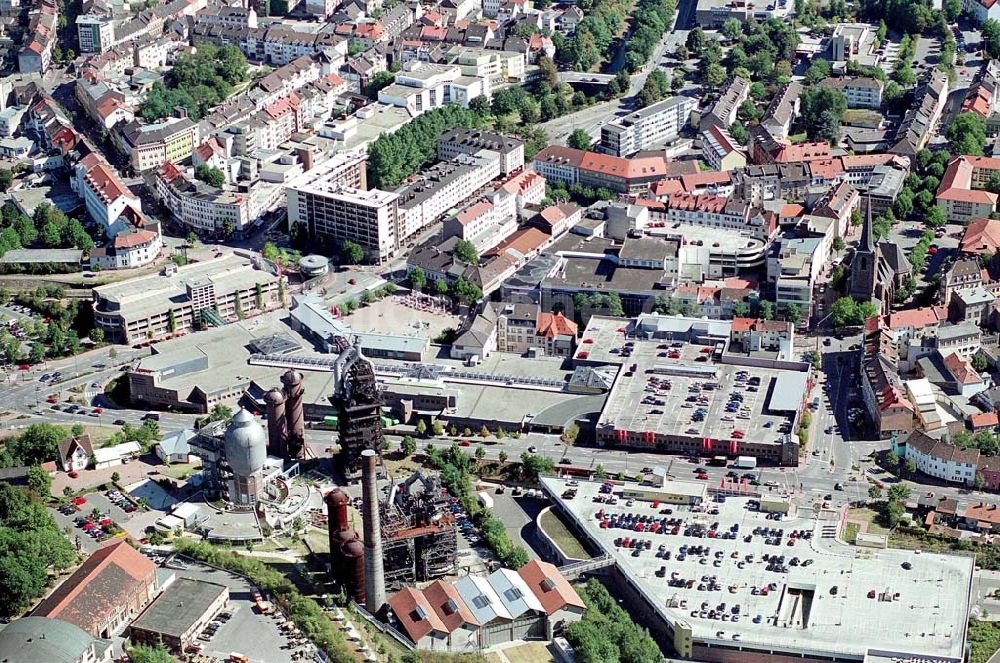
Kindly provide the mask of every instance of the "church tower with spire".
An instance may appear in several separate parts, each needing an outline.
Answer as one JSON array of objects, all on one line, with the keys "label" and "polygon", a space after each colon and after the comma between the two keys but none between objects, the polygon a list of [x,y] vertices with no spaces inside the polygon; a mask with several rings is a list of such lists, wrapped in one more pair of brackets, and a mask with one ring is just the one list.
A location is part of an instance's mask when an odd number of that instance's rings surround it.
[{"label": "church tower with spire", "polygon": [[861,241],[855,252],[851,266],[849,295],[857,301],[872,301],[875,297],[877,274],[877,264],[878,256],[875,245],[872,224],[870,199],[868,202],[866,216],[864,221]]}]

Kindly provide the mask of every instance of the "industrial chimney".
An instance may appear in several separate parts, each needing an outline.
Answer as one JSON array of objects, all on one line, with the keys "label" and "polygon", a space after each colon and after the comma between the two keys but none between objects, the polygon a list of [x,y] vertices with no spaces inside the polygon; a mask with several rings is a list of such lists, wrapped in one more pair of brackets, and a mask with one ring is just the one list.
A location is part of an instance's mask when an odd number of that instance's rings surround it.
[{"label": "industrial chimney", "polygon": [[365,607],[373,616],[379,613],[386,601],[386,596],[380,523],[379,500],[377,485],[377,455],[374,450],[366,449],[361,452],[362,460],[363,518],[363,527],[365,554],[364,560],[365,590]]},{"label": "industrial chimney", "polygon": [[286,418],[285,397],[281,390],[277,388],[273,388],[264,394],[264,400],[267,406],[268,428],[268,454],[273,456],[287,458],[287,438],[288,430]]},{"label": "industrial chimney", "polygon": [[282,375],[281,380],[286,401],[285,408],[287,427],[286,447],[288,458],[297,458],[301,456],[304,445],[305,428],[303,406],[303,376],[298,372],[290,369]]}]

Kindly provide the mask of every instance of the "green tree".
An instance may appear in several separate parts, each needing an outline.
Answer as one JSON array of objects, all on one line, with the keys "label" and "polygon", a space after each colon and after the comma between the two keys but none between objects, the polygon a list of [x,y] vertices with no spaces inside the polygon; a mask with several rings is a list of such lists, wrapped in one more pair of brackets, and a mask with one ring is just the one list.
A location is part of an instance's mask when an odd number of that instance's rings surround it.
[{"label": "green tree", "polygon": [[722,33],[729,41],[736,41],[742,34],[742,23],[737,19],[733,18],[725,21],[722,26]]},{"label": "green tree", "polygon": [[380,91],[384,88],[393,83],[395,78],[395,73],[388,71],[384,71],[376,74],[368,83],[365,88],[365,93],[368,98],[372,100],[377,100]]},{"label": "green tree", "polygon": [[882,490],[876,485],[871,485],[868,491],[868,496],[871,501],[877,501],[881,500],[882,496]]},{"label": "green tree", "polygon": [[44,470],[39,466],[32,466],[28,469],[27,478],[27,484],[29,489],[38,496],[44,499],[50,498],[52,481],[48,472]]},{"label": "green tree", "polygon": [[453,250],[455,258],[469,264],[478,265],[479,261],[479,256],[473,244],[466,240],[462,239],[457,241]]},{"label": "green tree", "polygon": [[907,457],[904,464],[908,476],[911,476],[916,473],[917,467],[915,459],[911,457]]},{"label": "green tree", "polygon": [[584,129],[575,129],[569,136],[567,140],[567,146],[575,149],[587,151],[591,149],[593,142],[589,134]]},{"label": "green tree", "polygon": [[847,102],[843,92],[835,88],[820,86],[815,86],[807,89],[800,97],[801,111],[801,119],[810,140],[823,140],[829,142],[833,147],[840,143],[840,124],[843,114],[847,108]]},{"label": "green tree", "polygon": [[119,483],[121,479],[120,475],[117,471],[112,473],[111,478],[112,483],[117,484]]},{"label": "green tree", "polygon": [[843,238],[838,236],[833,239],[832,248],[836,251],[842,251],[846,248],[846,244]]},{"label": "green tree", "polygon": [[887,466],[894,469],[898,467],[900,460],[899,456],[894,452],[890,451],[886,457],[886,462]]},{"label": "green tree", "polygon": [[419,291],[423,290],[427,283],[427,278],[423,269],[419,267],[414,267],[409,274],[409,280],[412,290]]},{"label": "green tree", "polygon": [[341,258],[348,264],[357,264],[361,263],[364,257],[364,249],[358,244],[349,240],[345,240],[341,247]]},{"label": "green tree", "polygon": [[10,169],[4,168],[0,168],[0,192],[6,192],[11,186],[13,182],[13,173]]},{"label": "green tree", "polygon": [[420,419],[417,423],[415,431],[420,437],[426,436],[428,428],[426,423],[424,419]]},{"label": "green tree", "polygon": [[129,648],[129,656],[134,663],[177,663],[177,659],[161,644],[155,646],[141,645],[136,645]]},{"label": "green tree", "polygon": [[507,455],[506,451],[501,450],[498,455],[498,460],[501,465],[502,465],[507,462],[508,458],[508,453]]},{"label": "green tree", "polygon": [[479,445],[474,452],[474,456],[477,460],[481,461],[485,458],[486,454],[485,448]]},{"label": "green tree", "polygon": [[411,435],[405,435],[400,446],[404,457],[410,457],[416,452],[417,446],[416,440]]},{"label": "green tree", "polygon": [[764,320],[769,320],[774,318],[774,306],[770,301],[766,300],[759,301],[758,310],[758,317]]},{"label": "green tree", "polygon": [[857,324],[858,312],[857,304],[851,297],[841,297],[834,302],[830,309],[830,320],[832,325],[836,327],[840,327]]},{"label": "green tree", "polygon": [[210,166],[208,164],[202,163],[195,168],[195,178],[217,188],[221,188],[226,180],[225,175],[222,170],[216,167]]},{"label": "green tree", "polygon": [[982,156],[987,137],[984,118],[976,113],[968,112],[962,112],[948,127],[945,133],[950,143],[952,151],[959,154]]}]

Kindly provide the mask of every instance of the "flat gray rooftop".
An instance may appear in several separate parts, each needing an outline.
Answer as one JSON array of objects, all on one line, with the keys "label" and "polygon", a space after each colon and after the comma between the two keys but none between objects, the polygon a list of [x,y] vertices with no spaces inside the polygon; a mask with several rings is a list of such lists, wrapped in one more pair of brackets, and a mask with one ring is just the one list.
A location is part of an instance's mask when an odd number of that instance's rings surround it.
[{"label": "flat gray rooftop", "polygon": [[[573,520],[594,545],[613,556],[621,572],[628,576],[661,617],[672,625],[684,621],[692,628],[695,646],[738,648],[803,656],[863,659],[868,650],[887,651],[898,657],[930,657],[945,661],[961,661],[964,653],[974,557],[888,549],[862,549],[833,540],[836,521],[792,516],[776,522],[748,508],[750,497],[730,498],[723,504],[708,503],[706,509],[718,508],[718,514],[675,506],[671,516],[662,516],[646,501],[636,501],[630,508],[623,499],[613,506],[592,501],[599,493],[600,482],[580,481],[575,499],[560,500],[568,481],[547,476],[541,482],[565,516]],[[686,526],[701,522],[707,530],[715,522],[720,533],[739,526],[735,539],[685,537],[683,525],[677,535],[600,528],[599,509],[607,515],[632,513],[681,518]],[[651,539],[651,549],[636,555],[615,543],[621,537]],[[764,536],[751,534],[759,527],[783,530],[779,545],[767,545]],[[788,572],[770,571],[763,555],[785,555]],[[682,562],[676,559],[682,545],[708,546],[707,556],[689,554]],[[668,584],[672,577],[695,580],[693,587],[673,587]],[[813,533],[808,540],[800,537],[792,547],[787,544],[795,530]],[[726,620],[706,614],[725,602]],[[721,590],[706,589],[702,578],[714,576]],[[671,554],[670,561],[656,557],[661,543]],[[788,565],[793,555],[810,565]],[[733,606],[739,606],[738,621],[732,621]],[[773,587],[765,597],[759,590],[765,586]],[[665,566],[664,578],[655,574]],[[901,565],[907,562],[913,567],[907,571]]]},{"label": "flat gray rooftop", "polygon": [[145,630],[168,635],[180,636],[186,632],[196,621],[200,619],[220,594],[230,592],[226,586],[210,582],[190,579],[181,577],[177,579],[133,622],[133,626]]}]

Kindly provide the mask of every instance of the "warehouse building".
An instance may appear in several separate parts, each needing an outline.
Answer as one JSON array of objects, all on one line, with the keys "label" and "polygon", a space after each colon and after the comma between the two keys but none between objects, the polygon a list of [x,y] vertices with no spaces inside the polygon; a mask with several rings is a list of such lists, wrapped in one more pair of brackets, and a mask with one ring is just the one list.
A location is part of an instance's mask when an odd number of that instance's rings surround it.
[{"label": "warehouse building", "polygon": [[179,577],[155,600],[145,610],[129,627],[130,638],[134,643],[154,646],[159,643],[178,653],[182,652],[214,618],[228,606],[229,590],[226,586],[215,583]]}]

